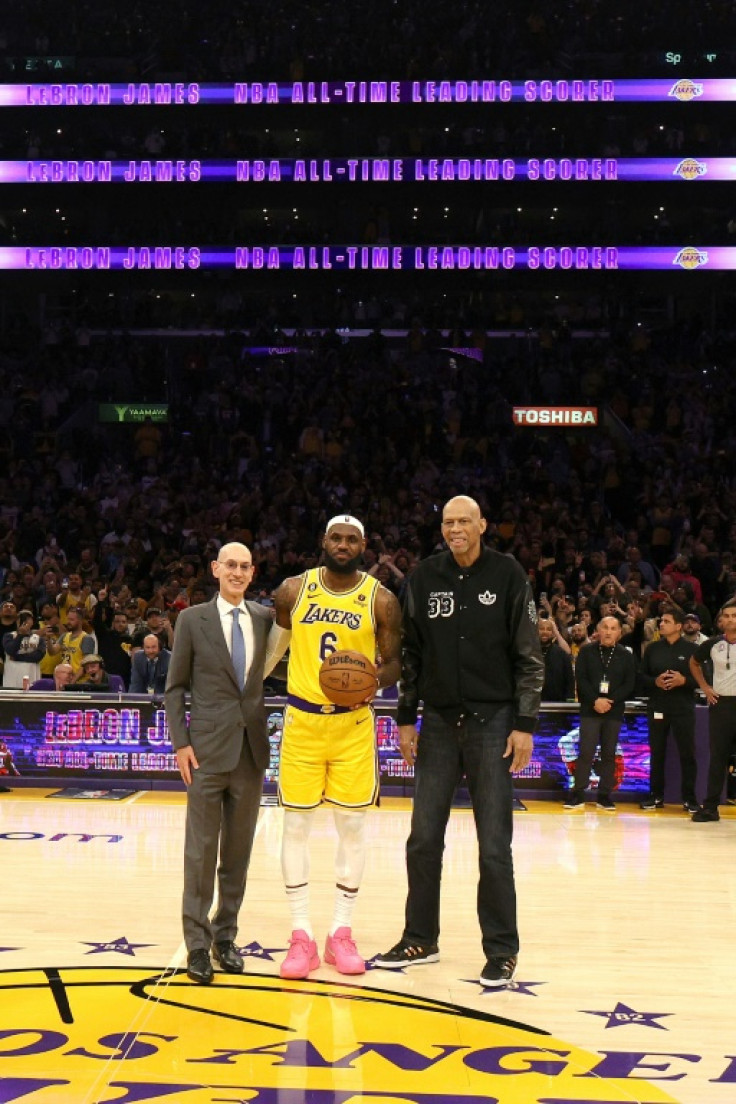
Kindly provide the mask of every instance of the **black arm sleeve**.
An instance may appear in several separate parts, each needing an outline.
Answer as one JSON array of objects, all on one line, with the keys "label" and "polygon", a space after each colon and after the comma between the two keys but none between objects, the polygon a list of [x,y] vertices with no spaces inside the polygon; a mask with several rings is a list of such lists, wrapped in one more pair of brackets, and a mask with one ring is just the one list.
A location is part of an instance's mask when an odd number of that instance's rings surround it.
[{"label": "black arm sleeve", "polygon": [[516,727],[523,731],[532,732],[539,713],[545,670],[539,638],[533,594],[529,581],[524,579],[513,598],[511,616],[512,638],[512,652],[517,708]]}]

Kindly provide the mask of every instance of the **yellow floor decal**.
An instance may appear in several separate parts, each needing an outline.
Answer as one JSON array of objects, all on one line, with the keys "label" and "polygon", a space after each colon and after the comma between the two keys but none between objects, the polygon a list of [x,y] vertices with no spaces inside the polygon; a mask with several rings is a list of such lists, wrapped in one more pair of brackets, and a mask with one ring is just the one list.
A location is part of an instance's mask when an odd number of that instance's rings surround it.
[{"label": "yellow floor decal", "polygon": [[16,969],[0,973],[0,1104],[137,1104],[142,1101],[179,1100],[188,1104],[350,1104],[362,1100],[387,1104],[672,1104],[674,1098],[642,1079],[643,1070],[625,1069],[605,1055],[589,1053],[531,1027],[484,1012],[391,991],[316,980],[289,982],[262,974],[217,975],[212,986],[195,986],[178,970],[159,972],[141,967],[101,968]]}]

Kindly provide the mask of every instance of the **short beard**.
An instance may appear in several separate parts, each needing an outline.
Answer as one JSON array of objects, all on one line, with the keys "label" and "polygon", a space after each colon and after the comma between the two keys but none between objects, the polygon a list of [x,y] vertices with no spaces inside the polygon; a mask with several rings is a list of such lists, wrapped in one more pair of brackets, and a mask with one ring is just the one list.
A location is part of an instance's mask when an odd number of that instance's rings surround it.
[{"label": "short beard", "polygon": [[323,552],[324,566],[331,572],[338,575],[350,575],[355,573],[359,568],[362,561],[362,553],[343,563],[337,561],[325,550]]}]

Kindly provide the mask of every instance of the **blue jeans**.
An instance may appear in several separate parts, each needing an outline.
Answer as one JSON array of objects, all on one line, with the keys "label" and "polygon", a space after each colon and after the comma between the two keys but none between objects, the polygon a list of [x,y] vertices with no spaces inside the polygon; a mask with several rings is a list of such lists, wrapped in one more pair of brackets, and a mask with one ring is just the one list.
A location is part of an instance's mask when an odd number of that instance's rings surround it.
[{"label": "blue jeans", "polygon": [[503,705],[487,721],[468,716],[458,724],[446,723],[438,713],[425,707],[417,753],[411,832],[406,847],[408,886],[404,939],[422,946],[437,943],[440,929],[440,888],[446,828],[456,787],[465,772],[471,799],[479,847],[479,876],[477,906],[485,957],[517,954],[519,945],[516,918],[516,899],[511,848],[513,828],[513,785],[509,758],[502,758],[513,723],[513,708]]}]

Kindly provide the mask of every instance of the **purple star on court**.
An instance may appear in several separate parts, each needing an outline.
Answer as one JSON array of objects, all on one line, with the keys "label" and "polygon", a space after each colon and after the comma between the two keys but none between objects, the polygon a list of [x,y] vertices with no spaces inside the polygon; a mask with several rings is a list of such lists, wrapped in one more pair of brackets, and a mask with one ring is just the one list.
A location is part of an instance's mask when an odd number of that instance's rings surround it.
[{"label": "purple star on court", "polygon": [[377,955],[365,960],[366,971],[379,970],[383,970],[387,975],[393,973],[398,973],[405,974],[405,967],[392,968],[387,970],[376,962]]},{"label": "purple star on court", "polygon": [[623,1026],[634,1025],[663,1030],[668,1030],[665,1026],[654,1021],[673,1014],[664,1013],[639,1012],[618,1001],[613,1011],[603,1011],[581,1010],[588,1014],[599,1016],[608,1019],[605,1029]]},{"label": "purple star on court", "polygon": [[514,980],[505,986],[506,991],[517,992],[521,994],[536,997],[540,995],[532,991],[533,988],[547,983],[539,981],[528,981]]},{"label": "purple star on court", "polygon": [[251,957],[267,961],[274,961],[273,955],[285,952],[288,948],[267,948],[255,941],[244,946],[237,948],[242,957]]},{"label": "purple star on court", "polygon": [[97,943],[88,941],[83,941],[84,944],[94,948],[84,954],[115,953],[119,953],[128,955],[134,957],[136,949],[153,946],[153,944],[133,944],[128,941],[126,937],[120,937],[111,941]]},{"label": "purple star on court", "polygon": [[[513,980],[502,985],[491,987],[482,987],[482,992],[491,995],[495,992],[517,992],[521,994],[535,997],[539,995],[532,991],[533,988],[547,983],[540,981],[527,981]],[[478,977],[459,979],[463,982],[477,986],[478,984]]]}]

